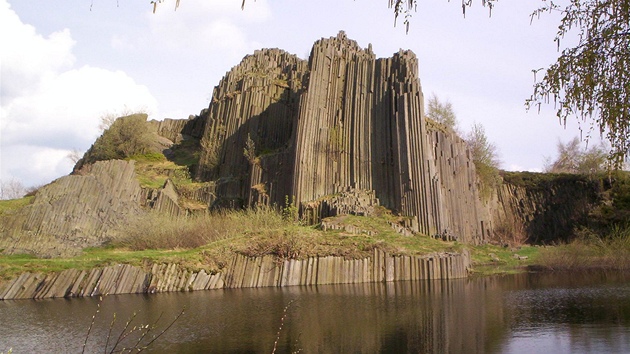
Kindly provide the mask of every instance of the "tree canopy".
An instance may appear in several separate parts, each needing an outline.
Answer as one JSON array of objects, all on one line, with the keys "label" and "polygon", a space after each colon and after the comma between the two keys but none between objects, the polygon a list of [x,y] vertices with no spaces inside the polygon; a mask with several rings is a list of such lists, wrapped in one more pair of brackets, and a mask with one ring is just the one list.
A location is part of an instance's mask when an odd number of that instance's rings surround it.
[{"label": "tree canopy", "polygon": [[565,124],[569,117],[574,116],[589,126],[589,134],[592,129],[596,128],[600,134],[608,140],[611,146],[610,156],[615,163],[619,167],[630,151],[630,0],[572,0],[564,7],[553,1],[542,0],[545,4],[532,14],[532,19],[544,13],[559,12],[562,16],[555,39],[559,50],[563,38],[570,33],[577,33],[578,39],[577,45],[563,49],[557,61],[547,68],[543,78],[535,83],[533,94],[527,102],[528,107],[553,102],[558,118]]},{"label": "tree canopy", "polygon": [[555,173],[570,173],[591,174],[597,172],[604,171],[607,167],[606,151],[602,145],[594,146],[584,150],[581,146],[579,138],[576,137],[566,143],[559,141],[557,145],[558,155],[554,162],[549,160],[545,163],[544,172]]}]

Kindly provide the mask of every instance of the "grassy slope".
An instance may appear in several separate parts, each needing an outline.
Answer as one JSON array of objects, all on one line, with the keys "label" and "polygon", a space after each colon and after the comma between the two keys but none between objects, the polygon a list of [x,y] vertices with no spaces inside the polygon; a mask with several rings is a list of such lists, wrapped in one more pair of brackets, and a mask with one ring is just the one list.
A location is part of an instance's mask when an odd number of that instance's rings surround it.
[{"label": "grassy slope", "polygon": [[[46,273],[70,269],[87,269],[121,263],[142,266],[157,262],[169,262],[178,263],[193,270],[219,271],[227,265],[233,254],[237,253],[251,256],[274,255],[282,259],[333,255],[356,259],[370,256],[375,248],[395,254],[410,254],[419,255],[463,250],[464,245],[452,242],[445,242],[424,236],[405,237],[394,232],[384,218],[348,217],[347,223],[371,231],[372,235],[347,233],[342,231],[323,231],[315,227],[304,226],[284,220],[280,214],[271,210],[239,211],[177,220],[153,214],[149,214],[127,229],[127,233],[105,247],[86,249],[81,256],[71,258],[41,259],[28,255],[0,255],[0,279],[12,278],[25,271]],[[474,247],[465,246],[472,250],[474,260],[478,265],[485,264],[501,265],[503,270],[528,263],[513,258],[513,251],[492,246]],[[525,248],[518,254],[531,256],[537,249]],[[500,262],[492,261],[488,253],[494,253],[500,258]],[[478,268],[486,272],[487,268]]]}]

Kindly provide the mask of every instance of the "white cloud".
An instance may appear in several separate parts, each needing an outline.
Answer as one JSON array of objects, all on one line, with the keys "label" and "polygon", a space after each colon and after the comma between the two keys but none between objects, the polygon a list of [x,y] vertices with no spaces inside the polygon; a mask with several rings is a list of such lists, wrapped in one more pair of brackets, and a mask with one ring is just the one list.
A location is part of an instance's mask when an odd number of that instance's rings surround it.
[{"label": "white cloud", "polygon": [[106,112],[127,109],[132,111],[147,109],[151,112],[155,110],[157,104],[145,86],[138,85],[122,71],[115,72],[86,66],[60,73],[55,76],[44,79],[34,93],[16,98],[7,105],[3,113],[7,117],[3,121],[4,144],[27,143],[40,146],[52,146],[85,149],[96,137],[100,116]]},{"label": "white cloud", "polygon": [[[71,150],[59,149],[18,144],[18,145],[3,146],[2,157],[2,181],[17,180],[27,187],[43,185],[48,183],[59,177],[67,174],[72,170],[73,164],[67,157]],[[29,163],[23,163],[25,159]]]},{"label": "white cloud", "polygon": [[181,4],[177,11],[173,11],[167,7],[159,7],[155,14],[147,14],[152,33],[155,38],[159,38],[161,45],[167,46],[171,50],[178,50],[184,53],[195,53],[197,57],[215,56],[236,65],[244,55],[258,48],[258,43],[247,38],[247,26],[268,21],[271,17],[271,10],[266,0],[251,1],[246,4],[245,10],[241,10],[241,1],[225,0],[212,1],[202,0],[187,0]]},{"label": "white cloud", "polygon": [[[71,171],[72,164],[66,157],[73,148],[83,153],[97,137],[100,118],[105,113],[127,110],[144,110],[154,114],[158,104],[146,86],[139,85],[123,71],[112,71],[89,66],[73,68],[74,58],[72,51],[74,42],[68,30],[58,31],[45,38],[38,33],[34,27],[24,24],[3,0],[0,4],[0,23],[2,34],[2,101],[0,113],[0,143],[2,147],[0,159],[0,179],[7,180],[15,178],[27,186],[43,184]],[[15,34],[16,38],[5,38],[7,33]]]},{"label": "white cloud", "polygon": [[71,66],[75,59],[71,52],[72,47],[76,43],[72,40],[69,29],[65,29],[53,33],[46,38],[37,33],[33,26],[23,24],[7,2],[1,1],[0,6],[0,46],[2,50],[0,54],[2,84],[1,95],[3,103],[21,94],[26,93],[44,77],[57,71]]}]

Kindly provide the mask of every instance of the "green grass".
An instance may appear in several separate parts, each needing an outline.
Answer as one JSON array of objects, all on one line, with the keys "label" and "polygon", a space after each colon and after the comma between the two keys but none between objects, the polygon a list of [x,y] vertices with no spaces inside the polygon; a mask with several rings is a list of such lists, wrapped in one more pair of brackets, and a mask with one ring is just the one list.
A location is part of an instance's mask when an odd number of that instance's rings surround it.
[{"label": "green grass", "polygon": [[[527,246],[523,246],[518,249],[513,249],[492,245],[477,246],[470,247],[473,266],[472,267],[472,273],[478,275],[507,274],[523,272],[527,266],[536,265],[539,259],[540,251],[541,247]],[[528,258],[523,260],[516,258],[515,255]]]},{"label": "green grass", "polygon": [[23,207],[32,203],[35,196],[29,196],[22,198],[18,199],[6,200],[0,200],[0,216],[6,214],[10,214]]},{"label": "green grass", "polygon": [[23,272],[35,272],[48,273],[71,269],[87,269],[117,264],[128,264],[143,266],[157,262],[173,262],[192,270],[219,271],[227,265],[235,253],[254,257],[272,255],[282,259],[292,258],[303,259],[312,256],[340,256],[349,259],[369,258],[376,248],[393,254],[418,255],[447,251],[460,251],[464,246],[451,242],[444,242],[420,235],[408,237],[397,234],[384,218],[373,218],[352,216],[345,221],[363,229],[370,228],[375,234],[354,234],[342,231],[325,231],[313,226],[305,226],[286,220],[279,211],[262,208],[257,210],[233,211],[180,219],[150,214],[125,228],[126,232],[111,242],[110,246],[86,249],[80,256],[69,258],[42,259],[27,255],[0,255],[0,278],[5,279],[16,277]]},{"label": "green grass", "polygon": [[129,264],[141,266],[155,262],[173,262],[191,266],[195,258],[195,250],[152,250],[134,251],[123,249],[108,247],[101,248],[92,248],[84,250],[80,256],[69,258],[40,258],[30,255],[0,255],[0,279],[11,279],[25,272],[29,272],[33,273],[38,272],[45,274],[71,269],[88,270],[93,268],[119,264]]}]

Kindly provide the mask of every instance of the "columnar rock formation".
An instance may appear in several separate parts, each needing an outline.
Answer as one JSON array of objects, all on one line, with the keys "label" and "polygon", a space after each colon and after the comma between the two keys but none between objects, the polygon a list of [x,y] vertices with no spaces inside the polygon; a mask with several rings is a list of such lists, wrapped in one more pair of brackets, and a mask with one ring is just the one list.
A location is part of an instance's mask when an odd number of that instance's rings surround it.
[{"label": "columnar rock formation", "polygon": [[300,285],[348,284],[375,282],[388,282],[402,280],[439,279],[466,278],[470,264],[470,255],[466,252],[459,254],[438,254],[423,256],[395,256],[376,250],[374,256],[365,259],[347,260],[342,257],[312,257],[302,260],[281,260],[271,256],[252,258],[240,255],[236,255],[226,269],[219,273],[210,274],[203,270],[193,272],[174,264],[152,264],[149,271],[132,265],[118,265],[84,271],[72,269],[50,274],[25,273],[14,279],[0,284],[0,300],[17,299],[35,299],[65,297],[76,297],[136,293],[148,293],[255,287],[270,287]]},{"label": "columnar rock formation", "polygon": [[115,234],[119,226],[123,225],[131,218],[141,213],[140,203],[142,198],[142,191],[135,175],[133,161],[112,160],[94,163],[82,171],[83,175],[65,176],[40,189],[31,204],[19,210],[17,214],[2,218],[0,226],[0,248],[6,253],[34,253],[38,255],[50,257],[75,254],[87,247],[100,245]]},{"label": "columnar rock formation", "polygon": [[418,76],[418,62],[413,52],[401,50],[390,58],[377,59],[371,49],[362,49],[341,31],[339,36],[315,42],[308,62],[276,49],[258,51],[245,59],[228,73],[214,90],[213,99],[208,110],[202,144],[204,149],[196,177],[201,180],[218,179],[216,192],[220,202],[231,206],[258,203],[284,205],[288,199],[304,210],[312,203],[349,189],[374,192],[382,205],[408,218],[405,226],[428,235],[446,234],[465,242],[481,242],[485,236],[484,230],[492,227],[478,208],[478,194],[474,166],[462,141],[453,134],[428,130],[423,114],[423,97]]},{"label": "columnar rock formation", "polygon": [[[549,244],[560,241],[570,241],[578,229],[588,227],[597,232],[599,227],[610,228],[609,222],[626,224],[628,212],[621,202],[614,197],[615,190],[608,177],[599,177],[565,174],[550,175],[523,172],[516,174],[507,173],[504,183],[496,189],[496,193],[488,206],[495,224],[494,235],[496,240],[505,243],[520,243]],[[622,216],[615,220],[615,214]]]},{"label": "columnar rock formation", "polygon": [[130,215],[136,215],[143,206],[175,214],[186,214],[178,201],[182,197],[206,203],[211,207],[239,207],[263,204],[285,207],[295,205],[303,216],[315,224],[325,217],[345,213],[366,214],[379,204],[402,216],[402,225],[395,226],[406,233],[410,230],[428,235],[470,243],[483,243],[493,232],[491,213],[480,201],[475,167],[465,143],[451,131],[426,121],[423,112],[423,96],[418,75],[418,62],[413,52],[401,50],[390,58],[377,59],[369,46],[366,50],[341,32],[335,37],[319,40],[314,45],[308,61],[278,49],[258,50],[230,70],[215,88],[210,106],[187,120],[167,120],[147,124],[150,133],[157,137],[154,149],[163,149],[168,158],[168,145],[190,139],[201,148],[199,163],[187,166],[197,182],[210,182],[195,190],[180,191],[169,181],[160,190],[141,189],[134,179],[132,162],[96,162],[87,176],[65,177],[42,189],[32,204],[1,228],[0,246],[7,252],[33,251],[29,244],[41,239],[34,253],[57,256],[72,247],[76,249],[100,243]]}]

